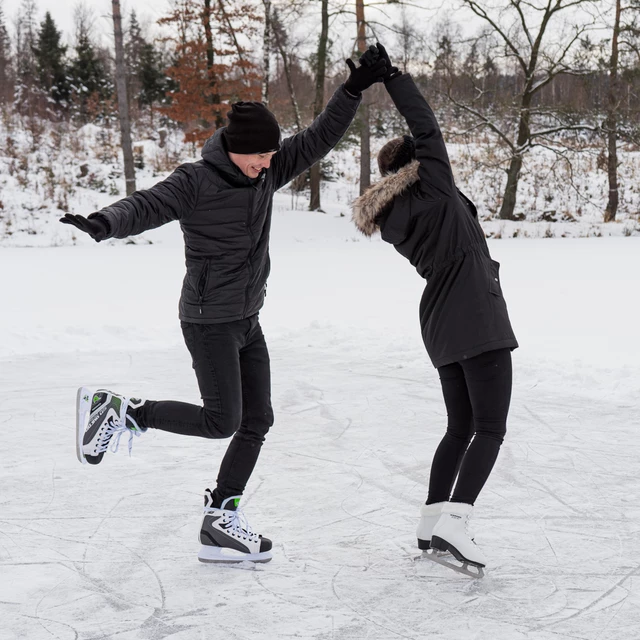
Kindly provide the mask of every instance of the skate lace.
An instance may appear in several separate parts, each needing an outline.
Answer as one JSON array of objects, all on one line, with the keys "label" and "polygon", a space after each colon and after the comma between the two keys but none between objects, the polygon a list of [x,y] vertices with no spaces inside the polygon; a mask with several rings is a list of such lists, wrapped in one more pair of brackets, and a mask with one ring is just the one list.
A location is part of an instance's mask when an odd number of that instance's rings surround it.
[{"label": "skate lace", "polygon": [[128,443],[128,449],[129,455],[131,455],[133,438],[134,436],[138,437],[142,434],[136,429],[131,429],[126,426],[126,411],[128,404],[127,398],[121,402],[120,413],[118,419],[111,419],[105,429],[101,444],[97,449],[97,453],[105,452],[110,448],[113,453],[117,452],[119,448],[121,438],[124,433],[128,432],[129,436]]},{"label": "skate lace", "polygon": [[251,528],[247,518],[243,511],[238,507],[234,512],[230,522],[229,523],[228,528],[237,534],[247,538],[248,539],[254,539],[257,535]]},{"label": "skate lace", "polygon": [[244,512],[239,507],[235,511],[229,510],[223,510],[211,507],[205,507],[203,512],[207,515],[217,515],[221,511],[225,512],[230,519],[227,523],[222,524],[223,528],[230,531],[243,538],[250,540],[257,538],[258,534],[253,531]]},{"label": "skate lace", "polygon": [[[140,432],[132,430],[121,423],[116,423],[113,428],[112,436],[115,436],[111,445],[111,450],[114,454],[118,451],[121,437],[125,432],[129,432],[128,447],[128,452],[131,456],[132,444],[134,436],[138,437],[141,435]],[[105,451],[109,446],[109,441],[107,440],[103,446],[104,448],[101,447],[100,450]]]}]

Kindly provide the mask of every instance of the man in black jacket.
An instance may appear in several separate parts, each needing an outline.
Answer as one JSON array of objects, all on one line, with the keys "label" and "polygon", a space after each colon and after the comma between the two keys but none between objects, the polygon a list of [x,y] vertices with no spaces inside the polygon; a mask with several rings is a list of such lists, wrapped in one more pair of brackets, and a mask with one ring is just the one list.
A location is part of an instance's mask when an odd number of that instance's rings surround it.
[{"label": "man in black jacket", "polygon": [[207,562],[254,560],[261,563],[271,559],[271,541],[253,532],[237,508],[273,419],[270,395],[270,367],[268,351],[257,315],[263,304],[270,266],[268,249],[273,194],[328,153],[341,139],[355,116],[362,91],[381,79],[386,71],[383,60],[374,65],[357,67],[348,59],[350,74],[309,128],[281,142],[278,122],[262,103],[244,102],[233,104],[227,127],[219,129],[204,145],[200,162],[182,164],[166,179],[150,189],[137,192],[86,218],[68,213],[61,221],[89,233],[97,242],[110,237],[125,238],[178,219],[185,239],[186,269],[179,308],[182,331],[193,362],[204,406],[172,401],[143,401],[103,390],[78,389],[77,402],[77,455],[82,463],[98,464],[109,447],[116,449],[121,435],[136,436],[151,428],[206,438],[233,438],[222,461],[215,490],[205,490],[205,514],[200,534],[202,546],[198,559]]}]

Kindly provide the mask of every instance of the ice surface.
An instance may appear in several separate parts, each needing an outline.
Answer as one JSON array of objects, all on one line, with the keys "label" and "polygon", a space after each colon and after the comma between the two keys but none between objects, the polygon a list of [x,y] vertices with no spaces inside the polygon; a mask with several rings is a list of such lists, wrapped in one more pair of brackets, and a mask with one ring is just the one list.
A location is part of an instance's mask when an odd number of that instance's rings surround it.
[{"label": "ice surface", "polygon": [[278,639],[377,640],[438,638],[472,640],[636,640],[640,623],[640,340],[639,328],[640,238],[491,241],[492,254],[501,261],[503,285],[521,348],[514,353],[515,385],[508,435],[495,470],[477,504],[475,538],[491,561],[484,579],[476,582],[421,559],[413,537],[420,503],[426,496],[429,461],[446,423],[437,377],[421,345],[417,314],[421,282],[408,263],[382,242],[361,239],[346,219],[335,216],[342,204],[327,202],[331,214],[291,212],[289,196],[278,196],[272,238],[273,269],[262,321],[272,355],[275,423],[243,503],[252,525],[274,540],[274,559],[268,565],[227,568],[197,562],[202,490],[213,483],[225,443],[150,431],[135,442],[131,459],[124,448],[95,468],[78,464],[74,449],[74,398],[77,385],[94,384],[153,398],[198,401],[197,387],[175,314],[184,266],[179,230],[174,224],[149,234],[155,245],[3,249],[0,253],[0,451],[0,636],[1,640]]}]

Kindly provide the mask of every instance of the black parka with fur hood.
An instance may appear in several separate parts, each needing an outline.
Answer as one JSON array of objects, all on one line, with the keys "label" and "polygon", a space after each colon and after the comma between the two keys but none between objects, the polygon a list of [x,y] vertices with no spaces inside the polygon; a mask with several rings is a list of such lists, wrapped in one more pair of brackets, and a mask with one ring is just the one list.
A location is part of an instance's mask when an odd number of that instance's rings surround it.
[{"label": "black parka with fur hood", "polygon": [[511,326],[500,283],[499,264],[492,260],[473,203],[456,188],[444,141],[433,112],[409,75],[403,74],[387,83],[386,87],[396,106],[405,119],[415,139],[416,160],[382,179],[354,202],[354,223],[366,236],[381,231],[382,239],[394,245],[397,251],[410,261],[427,283],[419,308],[423,340],[434,366],[439,367],[471,358],[484,352],[504,348],[516,349],[518,345]]},{"label": "black parka with fur hood", "polygon": [[191,323],[210,324],[234,321],[252,316],[263,306],[267,279],[270,270],[269,241],[273,194],[324,156],[340,141],[354,118],[361,99],[349,95],[341,85],[336,91],[323,111],[308,128],[282,141],[280,150],[273,156],[270,167],[254,180],[247,178],[230,159],[224,147],[222,127],[205,143],[200,161],[181,165],[167,178],[149,189],[139,191],[98,212],[108,221],[109,237],[125,238],[178,219],[183,233],[185,245],[186,271],[179,306],[179,319]]}]

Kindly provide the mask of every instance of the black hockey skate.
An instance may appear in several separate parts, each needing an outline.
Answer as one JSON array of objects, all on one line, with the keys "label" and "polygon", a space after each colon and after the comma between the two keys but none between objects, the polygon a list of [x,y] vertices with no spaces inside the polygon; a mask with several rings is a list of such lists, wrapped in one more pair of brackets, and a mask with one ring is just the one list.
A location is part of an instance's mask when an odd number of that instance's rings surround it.
[{"label": "black hockey skate", "polygon": [[207,563],[236,563],[247,561],[258,563],[269,562],[272,558],[271,550],[272,546],[271,541],[252,531],[246,518],[238,506],[240,500],[239,496],[228,498],[222,502],[220,508],[213,508],[213,492],[206,488],[204,514],[199,537],[202,546],[198,555],[199,561]]},{"label": "black hockey skate", "polygon": [[131,398],[126,398],[106,390],[100,389],[92,393],[88,388],[82,387],[77,391],[76,414],[76,449],[78,461],[95,465],[100,463],[106,451],[111,447],[112,451],[117,451],[122,434],[128,434],[129,438],[128,447],[131,453],[133,436],[138,436],[146,430],[140,427],[132,416],[127,412],[128,408],[136,408],[143,404],[142,400]]}]

